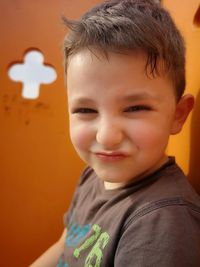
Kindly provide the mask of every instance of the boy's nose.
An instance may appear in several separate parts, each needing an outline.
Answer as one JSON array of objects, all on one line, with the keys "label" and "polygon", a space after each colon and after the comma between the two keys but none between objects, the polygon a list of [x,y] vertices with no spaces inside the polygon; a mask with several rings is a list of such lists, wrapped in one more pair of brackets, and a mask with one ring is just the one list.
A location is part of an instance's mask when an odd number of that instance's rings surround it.
[{"label": "boy's nose", "polygon": [[100,123],[99,123],[96,135],[96,139],[99,144],[105,149],[109,150],[117,148],[122,141],[123,135],[120,127],[113,123],[113,121],[110,121],[106,120],[108,121],[103,121]]}]

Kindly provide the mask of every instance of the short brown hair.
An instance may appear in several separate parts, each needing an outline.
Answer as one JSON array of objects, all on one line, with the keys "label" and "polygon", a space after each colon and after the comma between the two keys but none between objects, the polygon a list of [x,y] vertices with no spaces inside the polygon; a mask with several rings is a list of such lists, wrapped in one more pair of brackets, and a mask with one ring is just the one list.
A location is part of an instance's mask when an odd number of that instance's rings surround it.
[{"label": "short brown hair", "polygon": [[169,77],[173,83],[175,89],[177,100],[182,96],[185,88],[185,47],[183,38],[173,21],[170,15],[161,5],[158,0],[109,0],[93,8],[82,16],[79,21],[73,21],[63,17],[63,21],[70,31],[65,38],[64,45],[65,69],[67,72],[68,57],[85,48],[91,49],[92,48],[99,49],[106,53],[110,51],[123,53],[129,51],[135,51],[139,50],[147,54],[146,71],[149,66],[150,71],[153,75],[158,73],[158,59],[164,63],[164,70],[168,73]]}]

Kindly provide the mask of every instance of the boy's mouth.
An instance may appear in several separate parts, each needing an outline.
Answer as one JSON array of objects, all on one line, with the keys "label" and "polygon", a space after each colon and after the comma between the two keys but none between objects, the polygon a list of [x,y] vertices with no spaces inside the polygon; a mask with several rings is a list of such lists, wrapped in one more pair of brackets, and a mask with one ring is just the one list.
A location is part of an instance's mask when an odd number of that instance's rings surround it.
[{"label": "boy's mouth", "polygon": [[125,153],[121,152],[97,152],[95,153],[94,153],[100,160],[105,161],[111,162],[116,161],[122,160],[128,157],[129,156]]}]

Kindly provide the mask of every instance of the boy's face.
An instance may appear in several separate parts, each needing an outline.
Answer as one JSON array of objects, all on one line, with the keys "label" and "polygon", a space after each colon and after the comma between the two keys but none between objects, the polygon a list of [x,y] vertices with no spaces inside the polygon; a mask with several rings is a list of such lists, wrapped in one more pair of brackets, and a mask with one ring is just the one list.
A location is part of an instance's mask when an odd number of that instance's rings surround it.
[{"label": "boy's face", "polygon": [[131,54],[125,55],[114,53],[109,53],[109,58],[107,59],[95,50],[95,55],[87,50],[83,50],[72,56],[69,61],[67,81],[70,125],[70,134],[73,145],[81,158],[94,169],[96,173],[104,182],[106,188],[116,188],[132,181],[140,179],[160,167],[167,159],[165,151],[170,133],[172,133],[176,107],[175,95],[170,81],[164,77],[151,78],[146,76],[144,69],[145,67],[146,59],[143,54]]}]

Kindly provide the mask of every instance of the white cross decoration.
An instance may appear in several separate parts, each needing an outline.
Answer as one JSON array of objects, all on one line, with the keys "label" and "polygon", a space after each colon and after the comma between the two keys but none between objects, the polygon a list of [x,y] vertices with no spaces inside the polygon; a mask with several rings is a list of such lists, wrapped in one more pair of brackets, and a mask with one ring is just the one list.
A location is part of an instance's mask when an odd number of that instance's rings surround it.
[{"label": "white cross decoration", "polygon": [[49,84],[55,81],[57,77],[56,70],[55,72],[54,68],[43,64],[44,60],[44,57],[42,53],[38,51],[34,50],[27,52],[24,58],[24,63],[20,64],[15,64],[10,67],[8,71],[8,74],[11,80],[18,82],[22,82],[23,84],[22,93],[22,97],[28,99],[35,99],[39,97],[40,89],[40,85],[43,84]]}]

